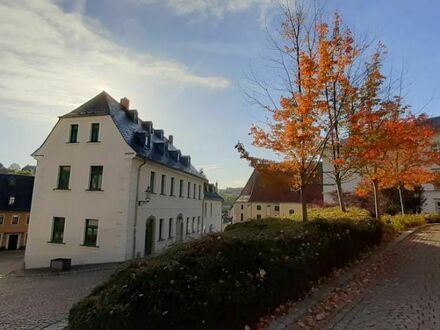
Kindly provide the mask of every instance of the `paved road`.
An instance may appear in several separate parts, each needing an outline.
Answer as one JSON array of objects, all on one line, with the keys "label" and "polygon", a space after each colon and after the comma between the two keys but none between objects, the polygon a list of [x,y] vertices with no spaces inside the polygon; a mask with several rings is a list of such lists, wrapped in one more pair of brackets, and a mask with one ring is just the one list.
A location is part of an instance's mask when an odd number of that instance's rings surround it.
[{"label": "paved road", "polygon": [[367,329],[387,330],[392,329],[440,329],[440,224],[426,228],[400,243],[394,249],[396,259],[385,276],[339,312],[328,324],[326,329],[340,330],[345,329],[354,329],[358,330]]},{"label": "paved road", "polygon": [[[72,304],[88,294],[90,290],[103,281],[114,271],[111,270],[97,270],[93,271],[83,272],[56,276],[12,277],[8,277],[0,278],[0,330],[19,329],[43,329],[56,322],[65,319]],[[16,264],[21,265],[23,254],[17,253],[13,256],[10,255],[6,258],[2,251],[0,254],[0,273],[5,271],[9,272],[13,270]]]},{"label": "paved road", "polygon": [[24,252],[23,250],[20,250],[16,251],[0,251],[0,278],[13,271],[21,268],[23,264]]}]

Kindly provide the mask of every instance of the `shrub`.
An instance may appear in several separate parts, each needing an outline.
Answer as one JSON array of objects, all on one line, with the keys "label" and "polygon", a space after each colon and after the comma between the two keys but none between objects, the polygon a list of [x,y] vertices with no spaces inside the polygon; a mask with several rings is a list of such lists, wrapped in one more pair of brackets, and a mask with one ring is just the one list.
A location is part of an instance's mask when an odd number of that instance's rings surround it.
[{"label": "shrub", "polygon": [[[308,211],[308,216],[310,221],[319,220],[317,219],[330,221],[335,220],[344,220],[349,221],[362,222],[370,220],[371,218],[368,211],[363,209],[354,207],[348,208],[346,212],[342,212],[338,207],[330,207],[328,208],[310,208]],[[294,220],[301,221],[302,218],[301,215],[296,214],[292,216]]]},{"label": "shrub", "polygon": [[426,221],[430,223],[440,223],[440,214],[436,213],[425,213],[424,216]]},{"label": "shrub", "polygon": [[211,234],[192,242],[176,246],[160,256],[131,263],[116,273],[106,282],[97,288],[87,297],[72,307],[69,317],[69,329],[135,329],[139,328],[158,329],[194,329],[205,328],[212,329],[243,328],[243,324],[251,324],[275,307],[289,299],[299,297],[310,287],[310,282],[328,274],[333,268],[347,263],[368,247],[381,241],[380,224],[368,218],[360,222],[337,218],[329,222],[318,218],[311,222],[305,223],[276,219],[257,220],[228,226],[228,230],[221,234]]},{"label": "shrub", "polygon": [[389,215],[385,215],[381,216],[381,222],[383,226],[384,233],[398,232],[403,231],[409,228],[421,225],[426,222],[425,215],[421,214],[407,214],[405,215],[395,215],[393,216]]}]

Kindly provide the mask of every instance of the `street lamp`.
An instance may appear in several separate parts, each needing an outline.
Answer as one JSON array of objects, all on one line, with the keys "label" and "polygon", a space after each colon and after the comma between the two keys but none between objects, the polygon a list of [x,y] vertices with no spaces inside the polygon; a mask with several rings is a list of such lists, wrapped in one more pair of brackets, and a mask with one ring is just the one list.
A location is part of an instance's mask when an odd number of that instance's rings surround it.
[{"label": "street lamp", "polygon": [[151,191],[150,187],[146,187],[148,188],[145,191],[145,200],[143,201],[138,201],[138,206],[143,205],[149,202],[151,198]]}]

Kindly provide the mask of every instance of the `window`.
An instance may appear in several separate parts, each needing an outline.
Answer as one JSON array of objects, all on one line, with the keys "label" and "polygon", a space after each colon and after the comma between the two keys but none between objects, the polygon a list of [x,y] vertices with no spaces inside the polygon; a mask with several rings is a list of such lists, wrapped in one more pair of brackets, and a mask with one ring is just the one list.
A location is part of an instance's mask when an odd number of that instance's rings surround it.
[{"label": "window", "polygon": [[240,221],[243,221],[244,217],[243,213],[241,213],[240,216]]},{"label": "window", "polygon": [[30,221],[30,215],[27,215],[26,220],[26,224],[29,225]]},{"label": "window", "polygon": [[99,142],[99,123],[94,123],[92,124],[91,125],[91,131],[90,138],[90,142]]},{"label": "window", "polygon": [[278,212],[279,212],[280,208],[279,205],[275,205],[274,208],[275,211]]},{"label": "window", "polygon": [[65,218],[58,217],[53,217],[52,231],[50,243],[63,243],[63,239],[65,223]]},{"label": "window", "polygon": [[15,205],[15,197],[14,196],[10,196],[9,199],[9,206],[11,206]]},{"label": "window", "polygon": [[192,233],[195,233],[195,219],[197,218],[193,217],[192,220]]},{"label": "window", "polygon": [[165,195],[166,178],[166,175],[162,175],[161,178],[161,195]]},{"label": "window", "polygon": [[257,219],[261,219],[261,214],[257,214]]},{"label": "window", "polygon": [[0,225],[3,225],[4,223],[4,216],[2,215],[0,215]]},{"label": "window", "polygon": [[196,191],[197,187],[196,189],[197,185],[195,183],[193,186],[193,199],[196,199]]},{"label": "window", "polygon": [[164,219],[159,219],[159,241],[163,240],[163,233]]},{"label": "window", "polygon": [[204,205],[205,205],[204,210],[204,215],[206,218],[207,214],[207,202],[205,202]]},{"label": "window", "polygon": [[170,188],[170,196],[174,196],[174,190],[175,178],[173,177],[171,177]]},{"label": "window", "polygon": [[90,219],[86,219],[85,222],[85,228],[84,245],[87,246],[97,246],[98,223],[98,220]]},{"label": "window", "polygon": [[157,174],[153,171],[151,171],[150,178],[150,189],[151,193],[155,193],[155,174]]},{"label": "window", "polygon": [[289,209],[289,215],[293,215],[295,212],[295,210],[293,209]]},{"label": "window", "polygon": [[102,182],[103,170],[103,166],[91,166],[90,176],[89,189],[90,190],[94,191],[98,191],[102,190]]},{"label": "window", "polygon": [[257,210],[261,210],[261,205],[257,205]]},{"label": "window", "polygon": [[12,216],[11,224],[15,225],[19,224],[19,216],[13,215],[15,216]]},{"label": "window", "polygon": [[213,214],[213,205],[211,201],[210,206],[210,216],[214,215]]},{"label": "window", "polygon": [[190,198],[191,192],[191,184],[192,183],[188,182],[187,187],[187,198]]},{"label": "window", "polygon": [[213,228],[213,224],[212,223],[209,227],[209,232],[212,232],[214,227]]},{"label": "window", "polygon": [[199,185],[198,190],[198,198],[200,201],[201,197],[201,185]]},{"label": "window", "polygon": [[187,217],[186,224],[186,233],[188,236],[189,232],[189,223],[190,219],[191,218]]},{"label": "window", "polygon": [[179,197],[183,197],[183,180],[180,180],[179,185]]},{"label": "window", "polygon": [[168,238],[172,238],[173,236],[172,237],[173,229],[173,218],[169,218],[168,234]]},{"label": "window", "polygon": [[70,171],[71,170],[70,166],[59,166],[59,170],[58,181],[57,189],[62,190],[67,190],[69,189]]},{"label": "window", "polygon": [[241,206],[241,209],[245,208],[244,207],[243,203]]},{"label": "window", "polygon": [[197,219],[197,232],[200,232],[200,216],[198,216]]},{"label": "window", "polygon": [[69,143],[77,143],[78,131],[78,124],[72,124],[70,127],[70,132]]}]

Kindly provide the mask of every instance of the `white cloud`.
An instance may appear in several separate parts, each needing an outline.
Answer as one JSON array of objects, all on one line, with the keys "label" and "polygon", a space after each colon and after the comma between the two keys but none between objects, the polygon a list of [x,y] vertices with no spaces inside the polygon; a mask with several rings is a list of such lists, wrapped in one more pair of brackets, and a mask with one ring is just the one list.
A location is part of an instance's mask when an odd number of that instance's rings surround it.
[{"label": "white cloud", "polygon": [[197,14],[203,16],[213,16],[221,19],[225,14],[243,12],[253,8],[258,8],[262,14],[270,7],[272,6],[277,2],[274,0],[137,0],[138,2],[149,3],[161,3],[165,2],[167,6],[179,15],[184,15]]},{"label": "white cloud", "polygon": [[2,105],[0,116],[11,115],[28,118],[48,120],[83,102],[86,97],[90,97],[102,90],[124,93],[129,89],[145,90],[145,95],[161,83],[178,88],[185,86],[192,86],[213,89],[223,89],[229,86],[229,81],[223,77],[213,76],[201,76],[191,72],[187,67],[175,61],[159,58],[122,47],[111,40],[108,34],[97,22],[87,19],[78,12],[66,13],[51,1],[37,0],[0,0],[0,101]]}]

